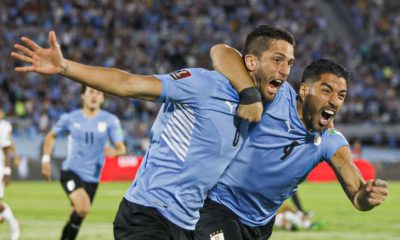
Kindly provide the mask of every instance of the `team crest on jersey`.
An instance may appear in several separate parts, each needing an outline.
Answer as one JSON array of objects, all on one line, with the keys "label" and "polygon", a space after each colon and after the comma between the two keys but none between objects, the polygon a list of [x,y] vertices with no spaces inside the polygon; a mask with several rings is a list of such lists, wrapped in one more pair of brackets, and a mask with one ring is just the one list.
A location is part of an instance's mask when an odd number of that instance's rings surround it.
[{"label": "team crest on jersey", "polygon": [[185,69],[181,69],[183,70],[179,70],[172,73],[169,75],[175,80],[177,80],[189,77],[193,76],[192,75],[192,74],[189,70]]},{"label": "team crest on jersey", "polygon": [[99,132],[103,132],[107,129],[107,125],[106,122],[99,122],[98,121],[97,128]]},{"label": "team crest on jersey", "polygon": [[223,231],[221,230],[214,232],[211,234],[210,235],[210,240],[222,240],[226,239],[224,237]]}]

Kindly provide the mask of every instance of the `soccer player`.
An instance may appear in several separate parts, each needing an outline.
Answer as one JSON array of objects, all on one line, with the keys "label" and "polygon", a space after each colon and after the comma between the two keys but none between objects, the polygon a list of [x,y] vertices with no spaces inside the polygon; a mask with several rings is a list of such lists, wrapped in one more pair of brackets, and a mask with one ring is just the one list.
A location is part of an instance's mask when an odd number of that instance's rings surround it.
[{"label": "soccer player", "polygon": [[[11,124],[7,121],[3,119],[4,113],[2,109],[0,109],[0,163],[0,219],[4,220],[8,223],[10,227],[11,239],[16,240],[20,238],[20,233],[19,224],[13,213],[11,209],[6,202],[3,201],[4,193],[4,187],[10,183],[11,169],[10,151],[12,151],[13,142],[12,141],[12,128]],[[14,152],[14,160],[17,156],[15,150]]]},{"label": "soccer player", "polygon": [[[317,60],[308,65],[303,73],[301,86],[298,95],[288,83],[283,84],[272,101],[265,101],[264,112],[260,123],[251,125],[248,135],[241,149],[210,193],[201,212],[201,217],[196,228],[196,239],[223,239],[227,240],[256,239],[268,239],[272,233],[275,215],[284,200],[290,197],[312,169],[321,161],[327,161],[333,168],[345,192],[352,203],[358,210],[365,211],[370,210],[383,202],[388,194],[388,188],[387,183],[379,179],[364,181],[358,170],[353,163],[349,145],[344,136],[334,129],[330,130],[326,129],[343,104],[346,96],[349,77],[349,73],[340,65],[328,60]],[[243,69],[243,62],[237,52],[220,45],[216,66],[223,66],[219,70],[229,75],[232,69]],[[230,55],[237,55],[233,58],[238,60],[235,64],[224,66],[220,64],[221,59],[232,59]],[[244,64],[249,64],[247,55],[244,56]],[[256,86],[262,87],[262,83],[255,82]]]},{"label": "soccer player", "polygon": [[[238,150],[246,133],[246,124],[240,124],[237,131],[234,117],[239,98],[237,92],[225,77],[218,72],[193,68],[180,70],[170,74],[150,76],[133,75],[119,70],[82,65],[63,58],[59,47],[56,41],[54,32],[49,32],[50,49],[43,49],[27,38],[21,38],[31,49],[18,44],[14,46],[24,54],[12,52],[13,57],[31,64],[31,66],[17,67],[16,71],[34,71],[47,74],[59,73],[74,80],[119,96],[164,101],[151,132],[151,143],[142,163],[136,178],[122,200],[114,224],[114,235],[116,239],[192,239],[195,225],[199,217],[199,211],[209,190],[216,182]],[[264,86],[271,99],[288,76],[293,59],[293,50],[294,40],[291,34],[284,30],[263,25],[257,28],[250,35],[248,44],[258,46],[257,50],[263,51],[268,48],[268,57],[260,60],[254,59],[248,70],[254,78],[264,80]],[[240,102],[246,104],[256,104],[261,101],[260,93],[255,87],[240,90]],[[271,57],[275,51],[279,53],[280,64],[276,64]],[[240,88],[241,82],[233,83]]]},{"label": "soccer player", "polygon": [[42,169],[42,174],[50,180],[51,172],[50,157],[56,137],[64,133],[68,133],[68,154],[66,160],[62,163],[61,178],[60,177],[61,184],[69,199],[72,206],[72,210],[68,220],[63,230],[61,239],[75,239],[80,228],[81,223],[87,215],[94,198],[98,185],[100,175],[104,162],[104,152],[107,141],[109,140],[115,145],[115,155],[122,155],[126,153],[126,149],[123,140],[123,135],[119,120],[115,115],[100,109],[104,99],[104,93],[94,89],[83,85],[81,89],[81,96],[83,103],[82,109],[63,114],[47,135],[43,146]]}]

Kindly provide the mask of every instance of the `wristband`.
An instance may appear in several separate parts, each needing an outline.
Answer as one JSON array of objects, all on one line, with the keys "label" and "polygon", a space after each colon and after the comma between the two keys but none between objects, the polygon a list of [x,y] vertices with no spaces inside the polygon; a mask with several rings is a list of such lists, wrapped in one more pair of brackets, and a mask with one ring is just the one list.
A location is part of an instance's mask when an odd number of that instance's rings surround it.
[{"label": "wristband", "polygon": [[10,167],[4,167],[3,172],[4,175],[11,175],[11,171],[12,172]]},{"label": "wristband", "polygon": [[42,164],[47,163],[51,162],[50,161],[50,155],[46,154],[43,155],[41,160]]},{"label": "wristband", "polygon": [[258,102],[262,102],[262,99],[260,91],[255,87],[250,87],[242,90],[239,94],[240,100],[240,104],[246,104],[244,105],[252,104]]}]

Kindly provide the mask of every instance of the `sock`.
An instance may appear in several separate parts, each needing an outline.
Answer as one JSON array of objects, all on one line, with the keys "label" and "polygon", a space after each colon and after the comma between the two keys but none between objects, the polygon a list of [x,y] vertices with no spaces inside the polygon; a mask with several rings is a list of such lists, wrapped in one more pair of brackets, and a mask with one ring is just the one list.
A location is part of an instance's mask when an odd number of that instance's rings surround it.
[{"label": "sock", "polygon": [[67,238],[68,236],[70,225],[70,220],[68,220],[63,229],[61,239],[62,240],[69,239]]},{"label": "sock", "polygon": [[68,240],[74,240],[79,232],[80,226],[84,218],[79,215],[74,211],[71,215],[70,217],[69,224],[69,229],[67,237]]},{"label": "sock", "polygon": [[5,203],[3,203],[5,208],[0,214],[7,222],[9,224],[11,233],[11,239],[14,240],[19,239],[20,233],[19,224],[17,220],[14,216],[12,212],[10,207]]}]

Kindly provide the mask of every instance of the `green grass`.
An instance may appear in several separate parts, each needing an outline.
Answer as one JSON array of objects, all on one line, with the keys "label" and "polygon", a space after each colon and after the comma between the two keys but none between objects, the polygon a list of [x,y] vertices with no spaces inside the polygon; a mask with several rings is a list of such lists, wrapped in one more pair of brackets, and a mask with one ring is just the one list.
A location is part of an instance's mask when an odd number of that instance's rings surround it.
[{"label": "green grass", "polygon": [[[399,239],[400,233],[400,182],[390,182],[390,195],[385,203],[370,212],[360,212],[354,209],[345,196],[338,183],[320,184],[312,184],[306,183],[302,185],[299,192],[305,208],[314,212],[314,219],[325,223],[324,228],[318,231],[306,231],[288,232],[275,230],[271,239],[276,240],[306,240],[311,239],[342,240],[384,240]],[[58,239],[70,209],[69,203],[58,182],[13,182],[6,190],[6,200],[12,208],[21,224],[22,233],[21,240],[37,240]],[[112,222],[121,199],[130,183],[107,183],[100,185],[96,198],[90,213],[83,223],[78,239],[92,240],[107,240],[112,239]],[[0,240],[8,239],[8,227],[4,222],[0,227]]]}]

